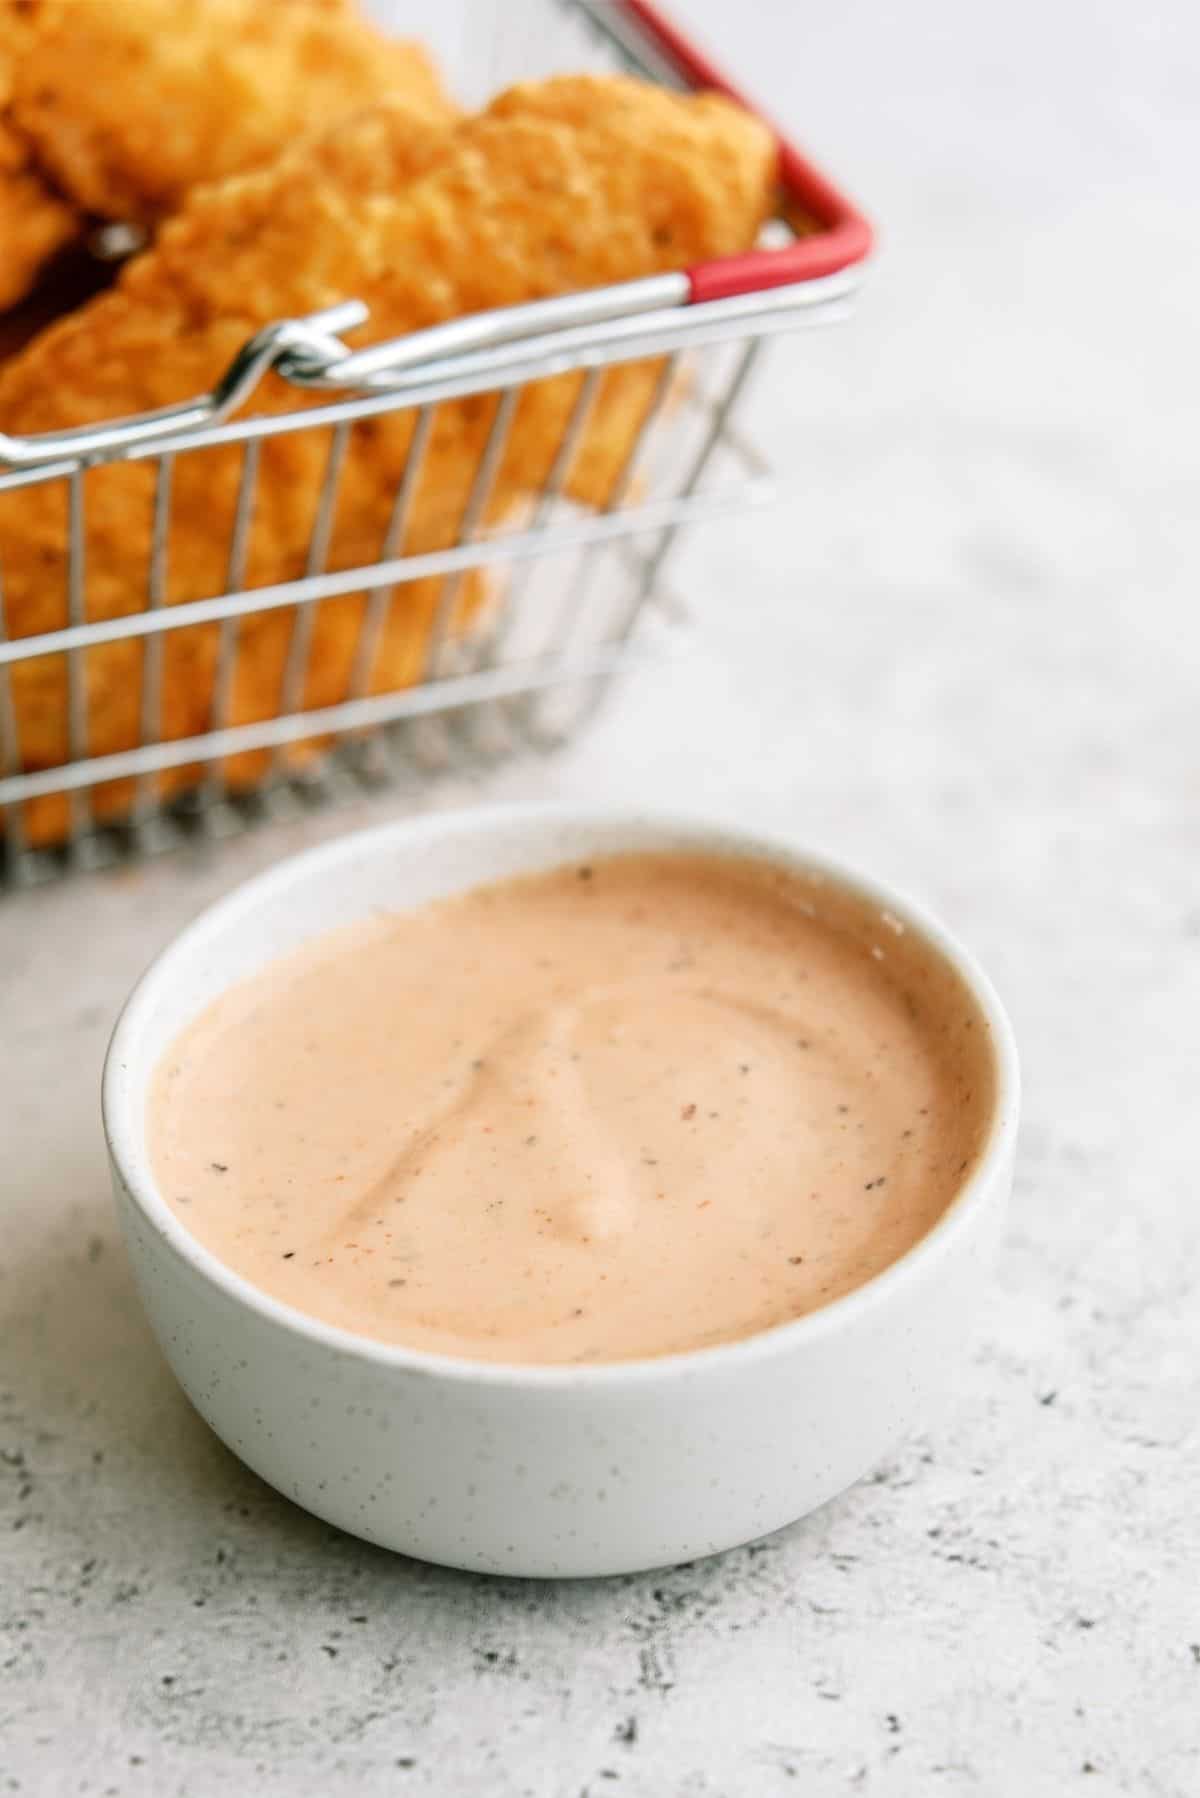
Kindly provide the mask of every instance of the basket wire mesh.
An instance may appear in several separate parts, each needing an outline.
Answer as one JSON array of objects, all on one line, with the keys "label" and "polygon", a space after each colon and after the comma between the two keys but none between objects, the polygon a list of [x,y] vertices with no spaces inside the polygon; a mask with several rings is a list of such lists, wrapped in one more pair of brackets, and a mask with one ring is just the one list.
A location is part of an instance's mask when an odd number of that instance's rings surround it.
[{"label": "basket wire mesh", "polygon": [[[275,325],[248,345],[215,394],[165,415],[34,442],[0,438],[0,492],[55,482],[65,493],[67,556],[65,625],[36,637],[8,635],[0,564],[0,798],[6,878],[16,884],[171,846],[196,831],[215,836],[393,776],[401,766],[427,771],[557,744],[591,713],[622,664],[651,600],[663,611],[662,567],[681,528],[765,492],[767,469],[736,427],[735,412],[765,342],[776,333],[840,317],[857,280],[852,269],[817,280],[684,306],[677,275],[468,319],[364,352],[349,352],[338,335],[364,317],[353,301],[322,316]],[[678,70],[631,22],[627,8],[599,0],[560,0],[555,13],[569,41],[548,41],[545,5],[507,11],[484,78],[490,88],[514,55],[524,71],[601,64],[679,83]],[[103,619],[88,617],[87,513],[95,472],[116,461],[149,462],[153,478],[147,556],[136,607]],[[235,445],[241,458],[219,593],[168,605],[173,496],[184,459]],[[266,447],[287,432],[320,433],[326,448],[300,576],[274,585],[246,585]],[[452,544],[418,553],[405,550],[406,531],[440,408],[476,395],[495,403]],[[409,416],[412,436],[373,562],[330,568],[340,484],[359,432],[377,417]],[[580,379],[541,486],[523,498],[519,516],[489,523],[489,503],[523,395],[534,382],[571,371]],[[601,505],[585,509],[567,496],[568,481],[605,378],[654,360],[649,400]],[[87,655],[122,640],[142,645],[137,744],[98,755],[89,748]],[[53,768],[25,766],[11,672],[19,662],[52,655],[66,662],[66,759]],[[164,659],[169,634],[201,626],[217,631],[206,729],[179,739],[163,734]],[[235,723],[230,709],[241,634],[249,618],[283,609],[292,621],[277,701],[269,718]],[[415,580],[439,582],[415,682],[375,692],[371,678],[397,591]],[[363,599],[344,695],[331,705],[305,705],[318,607],[347,594]],[[293,412],[235,417],[268,369],[292,381],[308,403]],[[53,852],[31,846],[26,808],[50,795],[65,795],[66,828]],[[244,792],[229,776],[230,757],[263,751],[266,767]],[[117,822],[98,821],[96,797],[118,780],[131,785]],[[168,770],[194,771],[183,794],[164,799],[159,778]],[[472,578],[485,582],[486,600],[462,628],[464,598]]]}]

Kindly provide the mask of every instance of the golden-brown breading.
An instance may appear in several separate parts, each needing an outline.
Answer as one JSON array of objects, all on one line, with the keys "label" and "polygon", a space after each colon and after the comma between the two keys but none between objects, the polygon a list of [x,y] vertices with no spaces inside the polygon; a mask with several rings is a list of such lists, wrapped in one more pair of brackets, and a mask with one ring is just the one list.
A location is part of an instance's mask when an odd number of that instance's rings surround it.
[{"label": "golden-brown breading", "polygon": [[77,212],[50,189],[32,166],[25,144],[0,118],[0,311],[13,306],[28,293],[46,261],[76,236],[79,222]]},{"label": "golden-brown breading", "polygon": [[192,186],[269,162],[290,142],[390,93],[448,115],[451,110],[426,51],[414,43],[387,38],[349,4],[269,0],[0,0],[0,53],[8,40],[12,62],[11,122],[57,187],[84,210],[105,218],[150,223],[176,208]]},{"label": "golden-brown breading", "polygon": [[[411,109],[390,103],[289,154],[273,167],[199,192],[112,290],[46,332],[0,378],[0,428],[30,433],[158,407],[207,389],[255,327],[355,296],[369,303],[371,341],[486,308],[674,268],[747,247],[769,209],[776,158],[768,132],[721,98],[675,96],[622,79],[576,78],[513,89],[484,113],[439,131]],[[95,619],[142,607],[154,478],[148,464],[115,464],[87,476],[87,614]],[[303,574],[329,432],[304,429],[264,442],[246,584],[265,585]],[[168,604],[221,592],[242,456],[233,447],[182,455],[175,464]],[[64,621],[66,499],[57,485],[0,495],[0,556],[13,635],[53,629]],[[342,473],[328,563],[343,569],[375,560],[412,437],[412,417],[402,411],[358,424]],[[453,543],[497,402],[483,393],[438,408],[404,541],[409,554]],[[602,505],[618,476],[655,387],[656,367],[645,363],[610,372],[601,384],[565,488],[580,503]],[[580,385],[574,374],[539,381],[521,394],[486,518],[501,519],[544,481]],[[141,649],[120,643],[88,652],[89,749],[102,754],[137,742]],[[236,723],[275,713],[294,615],[282,610],[242,621],[230,715]],[[211,627],[171,633],[166,643],[163,736],[188,737],[209,727],[216,634]],[[50,766],[67,757],[62,659],[46,658],[14,669],[14,693],[25,765]],[[397,592],[368,686],[389,691],[420,677],[440,583],[426,579]],[[345,697],[364,603],[358,595],[319,606],[302,698],[312,708]],[[256,411],[294,410],[297,392],[270,376],[252,402]],[[61,801],[30,811],[35,835],[62,829]],[[228,771],[236,779],[254,779],[262,758],[243,758]]]},{"label": "golden-brown breading", "polygon": [[32,285],[42,264],[76,234],[77,222],[74,210],[50,189],[34,168],[28,146],[12,126],[9,116],[13,72],[11,54],[0,23],[0,311],[22,300]]}]

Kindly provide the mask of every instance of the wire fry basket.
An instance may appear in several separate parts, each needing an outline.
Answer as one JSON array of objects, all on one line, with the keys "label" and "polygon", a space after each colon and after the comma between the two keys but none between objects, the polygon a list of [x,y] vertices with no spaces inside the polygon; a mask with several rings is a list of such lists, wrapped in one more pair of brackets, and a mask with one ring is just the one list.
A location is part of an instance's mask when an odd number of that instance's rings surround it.
[{"label": "wire fry basket", "polygon": [[[273,324],[248,342],[212,392],[168,411],[25,439],[0,434],[0,492],[50,486],[61,494],[68,552],[63,626],[31,636],[6,633],[0,558],[0,877],[15,885],[171,846],[198,832],[216,836],[389,778],[404,766],[425,770],[553,745],[583,723],[627,658],[636,629],[661,593],[662,567],[678,534],[693,518],[748,503],[765,485],[768,470],[737,429],[734,414],[762,348],[776,333],[827,323],[845,314],[871,240],[863,219],[786,141],[780,142],[781,210],[755,251],[694,268],[464,317],[399,339],[350,350],[341,335],[365,322],[365,307],[351,299],[323,314]],[[541,0],[539,29],[515,30],[516,9],[503,8],[503,47],[529,67],[623,69],[664,83],[740,94],[644,0]],[[168,604],[173,496],[185,461],[223,447],[241,458],[219,590],[203,598]],[[98,472],[115,463],[147,465],[150,508],[141,591],[119,616],[91,615],[85,525]],[[293,435],[324,446],[303,571],[283,582],[255,586],[247,577],[263,502],[262,460]],[[328,566],[344,469],[377,419],[407,417],[408,447],[376,554],[345,568]],[[488,412],[453,543],[422,550],[405,537],[440,408],[470,400]],[[490,502],[517,417],[534,385],[570,375],[574,384],[543,479],[497,522]],[[641,381],[640,416],[600,502],[587,507],[568,497],[571,471],[608,384],[622,374]],[[65,670],[65,756],[53,766],[26,765],[12,687],[18,666],[44,658]],[[98,754],[89,743],[88,656],[115,643],[137,655],[136,741]],[[287,634],[274,701],[260,719],[232,722],[230,701],[241,633],[267,615],[279,619]],[[164,717],[164,671],[176,649],[202,636],[215,646],[205,728],[180,736]],[[375,678],[398,591],[426,595],[423,628],[402,682]],[[336,606],[353,632],[337,694],[314,703],[310,677],[320,621]],[[254,392],[268,372],[296,387],[297,410],[254,416]],[[488,84],[509,73],[492,58]]]}]

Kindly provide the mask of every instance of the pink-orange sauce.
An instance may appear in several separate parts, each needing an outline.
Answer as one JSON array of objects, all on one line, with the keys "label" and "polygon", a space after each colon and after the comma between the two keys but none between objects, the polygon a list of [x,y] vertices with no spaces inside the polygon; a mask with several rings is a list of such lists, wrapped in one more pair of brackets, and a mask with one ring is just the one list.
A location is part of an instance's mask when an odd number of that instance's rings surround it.
[{"label": "pink-orange sauce", "polygon": [[826,1304],[886,1268],[933,1225],[961,1185],[981,1145],[993,1098],[986,1024],[963,986],[909,930],[829,882],[742,861],[688,854],[637,854],[522,878],[326,934],[227,991],[185,1029],[156,1070],[147,1116],[153,1165],[163,1191],[191,1233],[252,1283],[315,1317],[377,1339],[476,1359],[541,1363],[614,1361],[684,1350],[747,1336]]}]

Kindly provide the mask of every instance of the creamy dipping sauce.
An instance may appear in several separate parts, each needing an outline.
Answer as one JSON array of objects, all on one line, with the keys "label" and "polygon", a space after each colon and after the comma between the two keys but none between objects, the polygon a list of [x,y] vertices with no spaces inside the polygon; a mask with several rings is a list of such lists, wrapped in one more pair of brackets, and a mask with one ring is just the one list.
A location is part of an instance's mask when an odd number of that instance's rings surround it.
[{"label": "creamy dipping sauce", "polygon": [[184,1030],[155,1072],[147,1116],[151,1158],[160,1187],[188,1229],[219,1258],[267,1293],[327,1322],[379,1340],[481,1360],[534,1363],[600,1362],[671,1353],[744,1337],[819,1308],[885,1269],[933,1225],[960,1188],[982,1145],[994,1098],[987,1024],[956,975],[900,923],[817,876],[790,875],[752,861],[658,853],[622,856],[519,879],[326,934],[227,991]]}]

